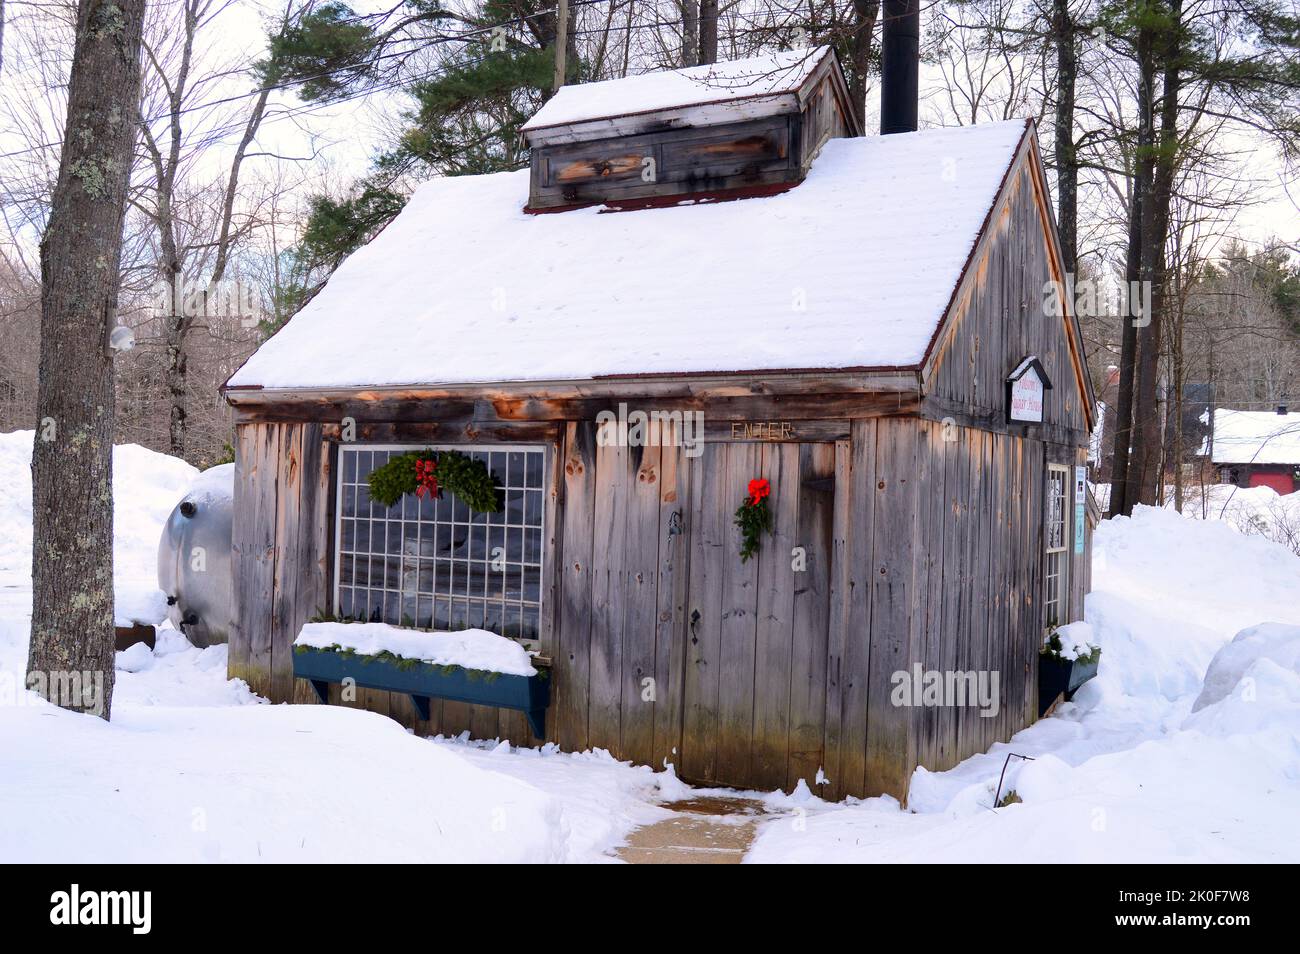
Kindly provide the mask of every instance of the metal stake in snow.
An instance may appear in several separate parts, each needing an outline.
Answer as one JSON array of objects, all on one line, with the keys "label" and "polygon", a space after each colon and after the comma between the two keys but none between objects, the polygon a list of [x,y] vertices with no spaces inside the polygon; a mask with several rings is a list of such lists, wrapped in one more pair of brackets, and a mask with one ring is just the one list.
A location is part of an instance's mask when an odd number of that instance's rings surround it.
[{"label": "metal stake in snow", "polygon": [[1021,755],[1014,753],[1009,753],[1004,763],[1003,769],[1000,774],[998,786],[993,805],[994,809],[999,806],[1001,789],[1005,777],[1005,773],[1011,757],[1016,757],[1028,761],[1036,760],[1034,758]]}]

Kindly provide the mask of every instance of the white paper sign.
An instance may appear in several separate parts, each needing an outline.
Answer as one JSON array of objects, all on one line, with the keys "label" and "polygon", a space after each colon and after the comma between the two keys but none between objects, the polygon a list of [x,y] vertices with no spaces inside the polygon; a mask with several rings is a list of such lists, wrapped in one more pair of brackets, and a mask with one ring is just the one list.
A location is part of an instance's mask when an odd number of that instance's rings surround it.
[{"label": "white paper sign", "polygon": [[1011,383],[1010,394],[1010,420],[1017,421],[1043,422],[1044,385],[1035,368],[1031,366],[1017,379]]}]

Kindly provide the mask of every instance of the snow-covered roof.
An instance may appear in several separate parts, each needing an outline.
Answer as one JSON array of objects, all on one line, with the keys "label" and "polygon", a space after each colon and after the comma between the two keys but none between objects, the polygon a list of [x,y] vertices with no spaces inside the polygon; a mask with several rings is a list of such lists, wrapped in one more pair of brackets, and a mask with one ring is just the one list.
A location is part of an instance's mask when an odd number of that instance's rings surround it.
[{"label": "snow-covered roof", "polygon": [[1023,120],[988,125],[829,141],[804,182],[780,195],[610,213],[591,208],[534,216],[520,211],[528,196],[529,172],[433,179],[419,187],[405,209],[376,239],[346,259],[318,294],[230,378],[229,387],[304,388],[570,380],[642,374],[913,367],[921,363],[1028,126]]},{"label": "snow-covered roof", "polygon": [[555,126],[670,109],[761,98],[770,98],[793,94],[824,59],[832,54],[829,46],[765,54],[728,62],[675,70],[653,72],[600,82],[563,86],[522,128],[524,132]]},{"label": "snow-covered roof", "polygon": [[1273,411],[1248,411],[1217,408],[1214,413],[1213,446],[1213,462],[1217,464],[1300,464],[1300,414],[1279,414]]}]

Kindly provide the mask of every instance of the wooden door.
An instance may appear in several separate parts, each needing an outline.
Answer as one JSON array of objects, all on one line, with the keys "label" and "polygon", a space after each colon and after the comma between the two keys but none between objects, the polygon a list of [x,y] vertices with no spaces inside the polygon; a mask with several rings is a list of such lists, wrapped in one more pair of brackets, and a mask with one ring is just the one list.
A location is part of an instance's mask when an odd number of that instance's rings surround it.
[{"label": "wooden door", "polygon": [[[685,660],[681,755],[676,761],[683,777],[693,781],[764,789],[789,788],[804,777],[811,786],[824,757],[827,647],[829,631],[836,450],[834,443],[760,443],[720,442],[705,444],[703,455],[691,461],[689,539],[689,580],[686,607]],[[747,562],[740,561],[741,538],[733,517],[754,477],[770,481],[773,532],[763,536],[759,552]]]}]

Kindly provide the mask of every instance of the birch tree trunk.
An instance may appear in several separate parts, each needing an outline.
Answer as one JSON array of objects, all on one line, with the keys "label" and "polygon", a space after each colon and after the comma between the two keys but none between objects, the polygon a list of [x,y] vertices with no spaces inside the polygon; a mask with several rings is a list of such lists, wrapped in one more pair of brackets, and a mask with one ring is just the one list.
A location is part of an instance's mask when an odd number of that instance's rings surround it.
[{"label": "birch tree trunk", "polygon": [[145,0],[80,0],[62,153],[49,221],[41,243],[42,301],[38,420],[33,457],[33,609],[27,685],[62,707],[109,717],[114,679],[113,501],[112,474],[114,383],[109,334],[115,323],[122,235],[132,153],[139,118],[140,52]]},{"label": "birch tree trunk", "polygon": [[680,7],[682,15],[682,50],[681,55],[683,67],[691,67],[699,65],[699,8],[697,0],[680,0]]}]

